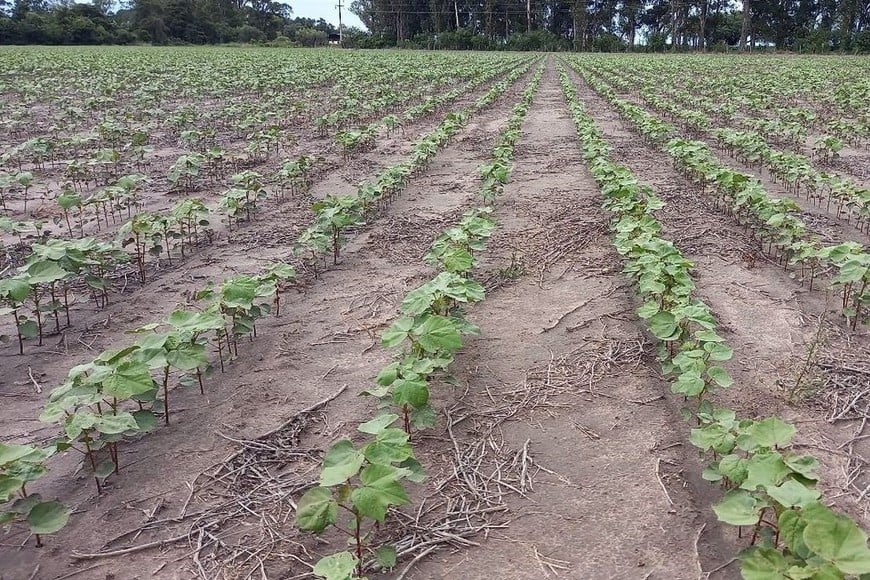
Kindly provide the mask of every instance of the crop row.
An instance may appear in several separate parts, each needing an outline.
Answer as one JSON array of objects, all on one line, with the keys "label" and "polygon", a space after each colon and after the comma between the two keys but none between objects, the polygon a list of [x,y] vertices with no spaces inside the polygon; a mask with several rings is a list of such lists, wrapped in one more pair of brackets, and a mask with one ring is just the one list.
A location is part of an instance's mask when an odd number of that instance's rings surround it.
[{"label": "crop row", "polygon": [[643,304],[636,311],[660,345],[658,358],[664,375],[670,381],[673,392],[693,403],[683,409],[684,415],[699,425],[691,430],[690,442],[708,456],[709,463],[703,473],[704,480],[720,483],[726,494],[713,508],[719,521],[741,528],[748,525],[752,531],[748,546],[740,554],[742,576],[747,580],[770,580],[775,578],[836,579],[851,578],[870,573],[870,554],[866,535],[854,521],[825,507],[816,486],[819,463],[813,456],[797,454],[790,444],[797,429],[778,418],[740,419],[732,408],[715,407],[708,397],[718,388],[729,388],[734,381],[720,364],[731,359],[734,353],[717,330],[718,324],[708,305],[697,297],[691,274],[692,265],[672,242],[660,236],[661,225],[654,215],[664,204],[650,187],[640,184],[628,169],[609,160],[611,150],[595,124],[579,102],[575,88],[564,69],[560,72],[563,92],[575,122],[584,157],[605,198],[603,207],[614,215],[611,225],[614,245],[625,262],[624,270],[634,281]]},{"label": "crop row", "polygon": [[[5,523],[26,520],[35,535],[53,533],[64,526],[70,513],[59,501],[43,501],[39,494],[28,493],[27,486],[47,473],[47,461],[58,453],[70,451],[81,453],[92,471],[98,492],[102,490],[102,481],[120,469],[119,446],[125,439],[154,430],[159,414],[168,425],[170,418],[170,385],[197,387],[204,394],[204,380],[215,371],[211,356],[216,351],[222,372],[226,363],[239,355],[239,339],[256,336],[256,321],[280,307],[280,286],[296,277],[293,267],[278,262],[256,276],[237,276],[216,285],[210,283],[194,294],[194,301],[201,306],[176,310],[161,322],[150,323],[132,331],[142,338],[125,348],[107,350],[88,363],[74,367],[63,384],[51,392],[40,420],[59,424],[64,434],[46,446],[0,445],[0,505],[4,505],[0,518]],[[525,67],[496,85],[465,112],[448,114],[441,126],[415,144],[412,160],[402,165],[412,172],[420,170],[473,113],[487,107],[529,68]],[[363,207],[347,203],[329,207],[329,198],[315,207],[316,219],[301,237],[298,246],[311,251],[312,233],[323,227],[331,233],[330,242],[337,243],[348,219],[359,226]],[[478,214],[469,214],[459,227],[471,236],[486,235],[486,212],[482,210]],[[375,182],[385,188],[373,200],[396,195],[404,185],[385,180],[383,173]],[[451,248],[445,246],[443,254],[433,249],[431,260],[459,264]],[[49,275],[61,267],[48,256],[44,263]],[[31,284],[27,282],[6,288],[13,293]],[[472,239],[469,252],[478,245]],[[36,284],[49,283],[38,277]],[[436,328],[430,338],[440,336]],[[52,295],[57,288],[50,282]],[[88,240],[72,242],[80,245]]]},{"label": "crop row", "polygon": [[[711,133],[730,153],[751,166],[762,162],[775,178],[781,179],[787,188],[798,194],[802,184],[808,199],[812,198],[820,205],[826,201],[828,209],[833,200],[837,205],[837,218],[845,209],[847,224],[855,214],[856,228],[870,232],[870,189],[861,186],[853,180],[818,170],[810,159],[799,153],[779,150],[770,146],[757,131],[743,131],[715,125],[708,116],[695,108],[695,97],[685,92],[676,92],[663,87],[660,81],[654,82],[643,79],[645,86],[639,93],[642,99],[649,105],[692,130]],[[824,157],[836,156],[842,145],[838,140],[820,136],[814,149]],[[607,81],[612,82],[622,90],[628,90],[629,82],[612,74],[606,74]]]},{"label": "crop row", "polygon": [[[34,245],[30,256],[15,276],[0,280],[0,316],[13,315],[20,353],[24,353],[24,339],[38,338],[41,346],[45,319],[53,318],[56,329],[60,329],[62,313],[69,325],[72,289],[83,284],[99,308],[108,305],[112,273],[120,264],[135,262],[141,283],[146,281],[147,259],[166,259],[171,265],[173,251],[179,251],[181,256],[198,244],[213,239],[209,219],[215,211],[196,198],[187,198],[165,213],[139,212],[120,228],[121,244],[101,242],[91,238],[76,240],[54,240]],[[317,273],[324,256],[331,255],[337,261],[344,240],[343,233],[347,228],[359,226],[372,211],[388,204],[403,189],[412,175],[426,166],[442,146],[467,123],[470,116],[489,106],[529,69],[531,61],[510,73],[464,110],[447,114],[435,129],[415,142],[409,160],[383,170],[373,181],[362,184],[355,195],[327,197],[311,206],[316,216],[294,245],[294,252]],[[249,219],[267,195],[263,176],[253,171],[244,171],[230,177],[232,187],[223,194],[219,207],[230,226],[243,219]],[[309,185],[311,158],[303,156],[296,160],[286,162],[274,176],[276,202],[282,202],[285,190],[300,191]],[[122,207],[89,204],[97,217],[102,213],[106,221],[134,208],[140,180],[127,179],[114,193],[127,201]],[[88,207],[79,195],[70,193],[58,198],[68,230],[72,235],[70,212],[75,208],[80,231]],[[129,254],[122,249],[127,246],[133,249]],[[0,337],[0,341],[8,341],[9,337]]]},{"label": "crop row", "polygon": [[[394,567],[397,557],[395,548],[388,545],[375,546],[374,535],[392,507],[410,503],[404,482],[421,483],[425,477],[422,466],[416,458],[411,440],[412,432],[433,426],[437,415],[430,403],[430,385],[447,377],[456,352],[462,348],[462,335],[479,333],[479,329],[465,318],[464,308],[484,299],[484,288],[469,276],[475,265],[475,253],[483,250],[495,227],[489,205],[468,211],[460,221],[437,237],[425,259],[440,270],[432,279],[407,294],[399,306],[400,316],[382,334],[382,345],[397,350],[395,360],[380,371],[375,386],[362,393],[379,399],[378,415],[357,427],[367,440],[358,445],[346,437],[334,443],[324,456],[319,484],[305,493],[298,503],[297,524],[302,529],[320,534],[328,528],[335,528],[349,537],[350,551],[343,551],[321,558],[314,567],[314,574],[327,580],[357,580],[374,564],[383,569]],[[524,120],[543,73],[542,65],[529,83],[492,152],[492,162],[508,169],[498,182],[503,185],[508,179],[510,161]],[[491,204],[499,187],[492,184],[485,165],[481,167],[483,182],[480,193],[486,204]],[[349,522],[340,522],[339,508],[348,515]]]},{"label": "crop row", "polygon": [[870,118],[867,105],[870,101],[870,83],[866,82],[866,63],[855,61],[833,68],[806,61],[791,63],[784,67],[762,65],[758,63],[728,63],[721,60],[706,61],[694,59],[655,60],[634,59],[629,67],[618,57],[601,62],[603,67],[633,80],[656,79],[657,88],[671,87],[688,97],[693,108],[700,108],[729,122],[738,121],[745,126],[798,147],[803,147],[810,130],[829,134],[822,137],[837,137],[858,144],[870,136]]},{"label": "crop row", "polygon": [[[112,183],[129,171],[145,171],[152,162],[157,128],[153,123],[133,118],[110,118],[105,118],[88,131],[67,136],[57,125],[51,134],[32,138],[9,149],[0,158],[0,167],[7,166],[6,173],[0,173],[0,199],[5,209],[9,198],[23,195],[25,213],[29,195],[40,182],[33,172],[63,166],[61,181],[64,189],[85,193],[92,181],[94,186],[110,186],[94,193],[88,201],[101,201],[111,197]],[[238,122],[238,138],[245,140],[243,150],[233,153],[224,149],[218,139],[220,131],[226,130],[219,120],[204,112],[190,111],[182,120],[171,125],[180,145],[190,151],[178,157],[165,176],[173,187],[183,191],[191,191],[203,177],[223,177],[227,167],[231,169],[267,161],[271,155],[290,148],[295,142],[295,137],[279,122],[280,116],[266,103],[258,101],[254,106],[264,109],[251,120],[244,118]],[[394,128],[400,124],[426,115],[511,68],[516,61],[508,61],[487,66],[477,66],[464,75],[472,80],[460,87],[430,98],[404,112],[401,118],[390,114],[360,130],[341,131],[335,139],[347,149],[356,147],[361,142],[370,143],[381,125]],[[45,178],[47,189],[53,179]]]},{"label": "crop row", "polygon": [[825,246],[808,233],[805,223],[797,216],[799,208],[793,200],[772,198],[756,178],[730,168],[720,162],[703,141],[688,140],[680,137],[676,128],[635,105],[619,98],[609,85],[580,68],[579,72],[590,86],[614,105],[620,113],[654,143],[660,146],[673,158],[675,166],[701,187],[702,194],[710,185],[717,204],[722,203],[725,210],[751,231],[763,249],[786,268],[792,266],[800,269],[800,280],[808,279],[811,290],[817,272],[823,268],[833,268],[835,274],[830,283],[842,296],[842,313],[853,328],[869,319],[866,314],[870,305],[870,256],[859,243],[850,241],[835,245]]}]

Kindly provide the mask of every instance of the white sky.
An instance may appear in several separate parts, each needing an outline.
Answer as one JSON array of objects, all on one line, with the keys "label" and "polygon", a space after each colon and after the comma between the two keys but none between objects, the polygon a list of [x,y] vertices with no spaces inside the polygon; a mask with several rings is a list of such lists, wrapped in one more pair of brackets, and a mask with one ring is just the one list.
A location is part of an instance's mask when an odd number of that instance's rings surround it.
[{"label": "white sky", "polygon": [[[300,17],[304,17],[317,19],[322,18],[331,23],[338,26],[338,10],[337,8],[338,0],[283,0],[287,3],[289,3],[293,10],[293,16]],[[344,8],[342,11],[342,23],[346,26],[355,26],[359,28],[366,29],[358,17],[349,11],[350,0],[343,0]]]}]

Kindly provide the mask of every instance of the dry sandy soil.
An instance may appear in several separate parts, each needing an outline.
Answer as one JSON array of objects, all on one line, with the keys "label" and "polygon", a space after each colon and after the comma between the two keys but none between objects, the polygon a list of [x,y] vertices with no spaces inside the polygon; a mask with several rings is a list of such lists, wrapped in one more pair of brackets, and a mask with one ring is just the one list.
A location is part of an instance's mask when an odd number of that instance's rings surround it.
[{"label": "dry sandy soil", "polygon": [[[455,361],[456,382],[437,386],[438,426],[420,438],[418,454],[430,477],[415,493],[416,501],[378,534],[416,546],[385,578],[650,579],[738,578],[732,559],[742,545],[731,531],[719,527],[710,509],[719,492],[700,478],[702,464],[687,440],[689,429],[656,364],[653,345],[634,315],[636,299],[610,241],[599,190],[586,168],[559,83],[554,58],[550,56],[515,153],[512,177],[494,211],[499,225],[475,275],[487,288],[487,299],[468,312],[482,336],[470,339]],[[290,290],[280,317],[267,320],[239,360],[209,381],[204,397],[192,390],[175,393],[175,422],[122,448],[122,470],[98,496],[78,458],[69,455],[54,463],[39,491],[62,499],[75,509],[69,525],[38,550],[19,529],[2,537],[2,579],[302,578],[309,562],[332,549],[293,529],[293,500],[316,477],[320,451],[370,417],[374,402],[358,395],[391,357],[374,338],[394,318],[404,293],[430,278],[433,270],[420,259],[437,234],[478,203],[479,171],[531,75],[526,75],[490,107],[480,112],[381,216],[355,232],[338,265]],[[799,425],[800,441],[825,463],[824,485],[840,507],[864,521],[867,446],[859,411],[844,409],[835,379],[847,360],[870,365],[868,333],[846,331],[823,292],[809,292],[759,253],[756,243],[673,169],[668,156],[647,143],[576,75],[578,94],[623,163],[668,203],[659,215],[664,233],[694,262],[699,294],[716,313],[736,354],[729,368],[739,384],[721,398],[745,415],[777,413]],[[122,330],[166,314],[203,280],[252,271],[271,260],[290,258],[289,246],[308,219],[310,197],[298,196],[140,287],[134,287],[103,313],[81,313],[65,333],[19,357],[11,345],[0,351],[3,440],[41,440],[54,434],[36,419],[49,386],[58,382],[70,366],[123,339]],[[308,196],[352,191],[359,179],[407,155],[409,138],[385,139],[341,170],[320,176]],[[820,235],[866,241],[858,233],[807,207]],[[804,365],[816,382],[814,394],[789,405],[788,393]],[[426,133],[438,120],[429,118],[405,129],[409,135]],[[822,336],[814,358],[807,351]],[[113,557],[86,556],[116,550]]]}]

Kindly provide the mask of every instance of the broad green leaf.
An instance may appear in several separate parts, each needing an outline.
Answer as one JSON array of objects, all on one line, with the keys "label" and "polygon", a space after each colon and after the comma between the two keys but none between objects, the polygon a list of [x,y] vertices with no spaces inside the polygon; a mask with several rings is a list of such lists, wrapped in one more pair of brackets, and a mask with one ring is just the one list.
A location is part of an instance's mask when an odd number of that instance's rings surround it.
[{"label": "broad green leaf", "polygon": [[400,463],[414,454],[408,441],[409,437],[407,433],[401,429],[390,428],[382,431],[378,434],[375,440],[366,445],[363,449],[366,458],[369,462],[374,464],[389,465]]},{"label": "broad green leaf", "polygon": [[126,360],[115,366],[112,373],[102,382],[103,392],[120,400],[126,400],[150,390],[155,386],[147,364],[140,361]]},{"label": "broad green leaf", "polygon": [[427,384],[424,380],[419,380],[397,379],[393,384],[393,400],[395,404],[399,406],[408,405],[415,408],[428,404],[430,393]]},{"label": "broad green leaf", "polygon": [[417,483],[422,483],[426,478],[425,470],[421,464],[414,457],[410,457],[398,465],[409,472],[406,477],[410,481]]},{"label": "broad green leaf", "polygon": [[818,490],[812,489],[790,478],[777,486],[770,486],[766,488],[766,492],[776,501],[780,504],[786,507],[802,507],[814,502],[819,498],[821,494]]},{"label": "broad green leaf", "polygon": [[829,561],[845,574],[870,574],[870,550],[867,546],[867,535],[851,519],[838,515],[820,504],[814,504],[811,509],[804,509],[803,516],[807,523],[803,533],[804,542],[811,551]]},{"label": "broad green leaf", "polygon": [[359,431],[368,434],[377,435],[394,423],[399,417],[398,415],[390,413],[379,415],[379,416],[367,422],[361,424],[358,428]]},{"label": "broad green leaf", "polygon": [[717,366],[709,367],[707,371],[708,376],[716,382],[720,387],[727,388],[733,384],[733,380],[725,369]]},{"label": "broad green leaf", "polygon": [[146,433],[154,430],[157,425],[157,420],[155,414],[150,411],[135,411],[132,414],[137,425],[139,432]]},{"label": "broad green leaf", "polygon": [[364,461],[364,456],[362,452],[356,449],[351,441],[344,438],[332,446],[326,454],[323,461],[323,467],[320,480],[320,485],[326,487],[342,484],[358,473]]},{"label": "broad green leaf", "polygon": [[806,479],[814,481],[818,479],[816,472],[819,467],[819,463],[817,459],[811,456],[784,456],[784,461],[786,465]]},{"label": "broad green leaf", "polygon": [[27,516],[27,520],[32,533],[42,535],[55,533],[65,526],[69,519],[70,513],[69,509],[61,503],[54,501],[38,503],[30,510]]},{"label": "broad green leaf", "polygon": [[434,408],[428,403],[421,405],[413,408],[411,416],[411,422],[414,427],[421,430],[433,427],[436,424],[437,420]]},{"label": "broad green leaf", "polygon": [[722,362],[730,360],[733,356],[733,350],[725,344],[716,342],[705,342],[703,348],[709,355],[710,360]]},{"label": "broad green leaf", "polygon": [[391,326],[384,330],[381,337],[382,345],[387,348],[394,348],[400,346],[407,337],[409,333],[414,326],[414,319],[410,317],[404,317],[396,320]]},{"label": "broad green leaf", "polygon": [[730,481],[739,485],[744,481],[747,476],[747,470],[744,464],[746,460],[735,454],[730,454],[721,458],[718,465],[719,472]]},{"label": "broad green leaf", "polygon": [[0,466],[17,460],[32,454],[37,448],[27,445],[4,444],[0,442]]},{"label": "broad green leaf", "polygon": [[720,521],[737,526],[755,525],[759,520],[762,507],[756,499],[752,495],[745,491],[741,490],[733,490],[726,493],[723,499],[712,507]]},{"label": "broad green leaf", "polygon": [[361,514],[376,521],[383,522],[388,508],[392,505],[403,505],[409,502],[407,494],[398,480],[408,474],[406,470],[384,465],[368,465],[360,474],[362,486],[354,489],[351,494],[351,501]]},{"label": "broad green leaf", "polygon": [[407,316],[416,316],[422,314],[427,311],[434,301],[435,297],[431,289],[425,285],[408,293],[400,305],[400,311]]},{"label": "broad green leaf", "polygon": [[437,315],[427,316],[422,324],[413,328],[412,333],[419,344],[425,351],[430,353],[447,352],[454,352],[462,347],[462,341],[460,333],[451,319],[447,317]]},{"label": "broad green leaf", "polygon": [[30,285],[41,284],[46,284],[58,281],[66,277],[68,273],[54,262],[50,261],[41,261],[30,264],[27,268],[27,272],[29,279]]},{"label": "broad green leaf", "polygon": [[397,560],[397,553],[395,547],[390,545],[382,545],[375,552],[377,562],[382,569],[389,569],[395,567]]},{"label": "broad green leaf", "polygon": [[741,563],[741,572],[743,580],[791,580],[786,574],[790,565],[779,551],[769,548],[765,548],[754,546],[742,553],[740,557]]},{"label": "broad green leaf", "polygon": [[303,495],[298,502],[296,518],[297,526],[304,530],[320,533],[328,526],[337,522],[338,503],[334,500],[330,489],[318,486],[311,489]]},{"label": "broad green leaf", "polygon": [[120,434],[130,431],[138,431],[138,424],[132,414],[128,412],[120,412],[116,414],[104,414],[95,422],[95,426],[98,431],[107,435]]},{"label": "broad green leaf", "polygon": [[712,450],[718,453],[728,453],[733,449],[735,438],[730,432],[719,425],[714,424],[700,428],[692,429],[690,435],[690,442],[695,446],[704,451]]},{"label": "broad green leaf", "polygon": [[749,457],[744,464],[747,470],[747,478],[740,487],[745,490],[754,491],[760,486],[765,489],[779,484],[792,472],[785,464],[780,454],[776,452],[767,452],[765,453],[757,453]]},{"label": "broad green leaf", "polygon": [[765,447],[784,446],[789,444],[796,432],[796,428],[792,425],[783,421],[777,417],[770,417],[761,421],[757,421],[748,431],[754,441],[761,447]]},{"label": "broad green leaf", "polygon": [[357,563],[357,559],[350,553],[345,551],[322,558],[316,563],[313,569],[313,573],[317,576],[326,580],[349,580],[353,577]]},{"label": "broad green leaf", "polygon": [[780,538],[793,553],[802,558],[807,558],[809,555],[809,551],[803,539],[803,532],[807,524],[798,511],[791,509],[787,509],[780,514],[778,520],[778,525],[780,533]]},{"label": "broad green leaf", "polygon": [[671,386],[672,390],[675,394],[681,394],[687,397],[696,397],[700,395],[704,392],[706,385],[703,379],[698,376],[696,372],[687,372],[678,376]]},{"label": "broad green leaf", "polygon": [[0,474],[0,503],[4,503],[16,497],[21,488],[25,483],[23,480],[3,474]]},{"label": "broad green leaf", "polygon": [[654,315],[649,320],[649,328],[652,334],[657,338],[661,340],[672,340],[677,331],[677,323],[673,313],[662,311]]},{"label": "broad green leaf", "polygon": [[183,371],[191,371],[208,365],[208,361],[204,345],[196,343],[193,344],[185,342],[177,345],[166,353],[166,361],[173,367]]}]

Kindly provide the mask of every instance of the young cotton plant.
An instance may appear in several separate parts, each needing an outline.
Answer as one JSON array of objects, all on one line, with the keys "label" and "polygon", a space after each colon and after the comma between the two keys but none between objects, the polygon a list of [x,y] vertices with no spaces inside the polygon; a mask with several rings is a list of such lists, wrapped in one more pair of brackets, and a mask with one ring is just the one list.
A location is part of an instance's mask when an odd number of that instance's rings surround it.
[{"label": "young cotton plant", "polygon": [[[380,524],[384,522],[390,507],[408,504],[410,500],[403,484],[405,480],[418,483],[425,479],[422,468],[415,458],[407,432],[390,426],[400,418],[394,414],[384,414],[359,426],[358,430],[371,438],[368,442],[358,448],[350,439],[343,439],[335,443],[325,455],[318,486],[305,493],[298,503],[296,522],[301,529],[320,534],[330,527],[347,536],[351,551],[340,552],[321,559],[314,567],[315,575],[330,580],[347,580],[362,578],[368,563],[366,558],[371,556],[381,569],[392,568],[396,562],[396,549],[388,544],[374,548],[374,537]],[[339,517],[339,509],[348,514],[346,521]]]},{"label": "young cotton plant", "polygon": [[[92,471],[98,492],[102,491],[101,481],[120,470],[118,447],[123,438],[152,430],[156,424],[154,413],[143,406],[156,402],[158,387],[151,375],[149,365],[139,357],[140,346],[131,346],[123,349],[105,351],[91,362],[73,367],[64,383],[51,392],[39,421],[47,423],[59,423],[64,434],[57,444],[60,451],[72,449],[84,455]],[[105,450],[108,456],[101,460],[99,455]]]},{"label": "young cotton plant", "polygon": [[10,526],[17,522],[25,522],[34,536],[37,547],[42,545],[41,536],[57,532],[66,525],[71,511],[58,501],[44,501],[39,494],[28,492],[27,486],[42,477],[47,471],[45,463],[57,450],[52,447],[40,448],[29,445],[20,445],[0,443],[0,526]]},{"label": "young cotton plant", "polygon": [[752,527],[750,546],[740,554],[743,578],[836,579],[864,577],[870,573],[870,550],[867,546],[867,535],[850,519],[839,515],[821,503],[821,492],[816,488],[819,463],[813,456],[796,454],[790,447],[796,431],[795,427],[775,417],[758,420],[738,419],[731,409],[714,409],[708,402],[698,412],[701,427],[692,430],[690,440],[694,446],[712,455],[713,459],[704,471],[704,479],[721,484],[727,493],[713,508],[719,520],[739,528]]},{"label": "young cotton plant", "polygon": [[439,266],[443,271],[461,274],[465,277],[475,264],[474,252],[483,250],[495,227],[495,223],[491,217],[492,210],[488,208],[478,208],[467,212],[456,226],[447,229],[438,236],[424,258],[427,263]]}]

